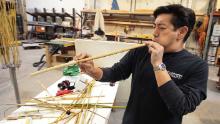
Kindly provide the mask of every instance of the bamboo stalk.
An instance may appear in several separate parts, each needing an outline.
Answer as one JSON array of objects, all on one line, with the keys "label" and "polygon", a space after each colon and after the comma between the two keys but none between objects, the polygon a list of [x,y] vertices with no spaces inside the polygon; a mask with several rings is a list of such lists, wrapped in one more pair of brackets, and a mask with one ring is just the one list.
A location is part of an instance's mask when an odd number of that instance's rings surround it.
[{"label": "bamboo stalk", "polygon": [[[124,109],[127,107],[123,106],[116,106],[102,105],[103,104],[111,104],[109,103],[98,103],[97,105],[93,103],[92,104],[88,104],[89,105],[86,109],[95,107],[100,108],[111,108],[120,109]],[[61,108],[57,106],[53,106],[56,104],[4,104],[7,105],[11,105],[26,106],[36,106],[40,107],[55,108]],[[75,109],[79,109],[83,107],[81,106],[87,105],[87,104],[75,104],[75,106],[70,108]],[[85,108],[86,107],[83,108],[84,110]],[[68,106],[67,104],[66,107]],[[64,103],[63,105],[65,105]]]},{"label": "bamboo stalk", "polygon": [[[15,0],[5,1],[7,0],[1,0],[0,2],[1,6],[0,11],[0,18],[1,16],[0,23],[1,26],[0,31],[0,61],[4,66],[9,67],[12,65],[15,66],[19,66],[19,55],[17,46],[16,35],[16,11],[14,7],[11,6],[15,6]],[[8,3],[9,1],[10,6],[7,10],[6,3]]]},{"label": "bamboo stalk", "polygon": [[87,96],[83,98],[79,97],[58,97],[60,96],[56,97],[53,96],[49,97],[41,97],[37,99],[43,99],[48,101],[61,100],[75,100],[86,99],[90,99],[102,97],[106,97],[104,96]]},{"label": "bamboo stalk", "polygon": [[[33,98],[30,102],[29,100],[29,104],[3,104],[6,105],[11,105],[26,106],[30,106],[46,108],[49,110],[57,110],[62,111],[61,115],[57,117],[56,118],[51,124],[62,122],[63,123],[67,123],[71,121],[72,119],[76,119],[75,124],[83,124],[85,123],[87,118],[89,118],[90,119],[86,122],[88,123],[91,121],[94,115],[97,115],[105,119],[107,119],[105,117],[95,112],[95,109],[98,108],[112,108],[123,109],[126,107],[124,106],[110,106],[114,103],[104,102],[99,103],[98,100],[94,103],[90,103],[90,99],[84,99],[86,98],[97,97],[97,96],[91,96],[91,93],[94,86],[96,82],[97,81],[93,80],[89,82],[87,81],[86,83],[87,85],[83,90],[82,94],[78,94],[76,98],[80,98],[71,102],[73,103],[52,103],[48,102],[48,100],[45,101],[38,98]],[[42,110],[30,110],[32,111],[27,111],[27,113],[36,111],[37,112]],[[75,109],[76,111],[80,110],[80,112],[76,113]],[[98,98],[103,97],[99,95]],[[54,101],[55,102],[56,102],[55,98]],[[92,110],[93,108],[93,112]]]},{"label": "bamboo stalk", "polygon": [[107,118],[93,111],[89,110],[88,111],[90,112],[101,117],[106,120],[109,120]]},{"label": "bamboo stalk", "polygon": [[[54,103],[40,102],[41,103],[37,102],[29,101],[32,103],[28,104],[14,104],[14,103],[0,104],[1,105],[9,105],[7,106],[12,105],[16,106],[14,105],[21,106],[33,106],[44,105],[48,105],[57,107],[59,106],[54,106],[58,104]],[[70,105],[76,106],[87,105],[87,103],[78,103],[72,104],[66,103],[62,103],[62,105],[66,105],[66,106]],[[99,103],[89,103],[89,105],[94,106],[97,104],[99,105],[106,104],[114,104],[111,102],[101,102]],[[69,106],[71,107],[73,106]]]},{"label": "bamboo stalk", "polygon": [[[93,109],[93,111],[87,110],[90,111],[92,114],[89,119],[88,118],[87,124],[89,124],[90,120],[91,122],[93,118],[95,113],[97,102],[98,104],[99,99],[100,98],[98,98],[96,103]],[[102,90],[101,93],[99,94],[102,94]],[[105,117],[104,119],[106,119]]]},{"label": "bamboo stalk", "polygon": [[78,63],[87,61],[92,60],[93,60],[106,57],[109,56],[120,53],[131,50],[137,48],[145,46],[145,44],[136,44],[136,45],[126,48],[118,50],[112,52],[108,52],[104,54],[99,55],[87,58],[75,61],[71,61],[67,63],[58,65],[56,66],[45,69],[32,73],[31,72],[31,76],[37,75],[42,73],[50,71],[56,69],[64,67],[71,65],[77,64]]}]

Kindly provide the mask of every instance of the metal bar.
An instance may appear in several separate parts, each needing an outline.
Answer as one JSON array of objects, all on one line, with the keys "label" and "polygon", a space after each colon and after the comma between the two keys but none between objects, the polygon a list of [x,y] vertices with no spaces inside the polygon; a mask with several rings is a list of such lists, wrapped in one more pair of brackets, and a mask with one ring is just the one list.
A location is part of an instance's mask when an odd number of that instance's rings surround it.
[{"label": "metal bar", "polygon": [[134,6],[134,10],[136,10],[136,7],[137,1],[135,0]]},{"label": "metal bar", "polygon": [[189,0],[187,0],[187,6],[189,9]]},{"label": "metal bar", "polygon": [[96,9],[96,0],[94,0],[94,9]]},{"label": "metal bar", "polygon": [[130,5],[130,13],[132,10],[133,0],[131,0]]},{"label": "metal bar", "polygon": [[80,27],[81,25],[80,34],[80,38],[82,38],[82,34],[83,28],[82,30],[83,26],[83,20],[84,18],[82,10],[81,12],[81,16],[80,20],[81,22]]},{"label": "metal bar", "polygon": [[206,38],[205,42],[205,46],[203,50],[203,55],[202,53],[203,57],[201,57],[205,60],[207,60],[208,50],[209,43],[211,32],[213,19],[213,15],[216,3],[216,0],[212,1],[213,0],[210,0],[211,4],[210,2],[211,9],[209,22],[208,27]]},{"label": "metal bar", "polygon": [[16,13],[21,15],[23,22],[22,20],[23,25],[22,28],[23,28],[22,37],[25,37],[27,33],[27,24],[26,26],[27,21],[26,12],[25,14],[26,8],[26,4],[25,0],[16,0]]},{"label": "metal bar", "polygon": [[73,27],[76,27],[75,20],[75,15],[76,13],[75,8],[72,8],[72,14],[73,18],[72,19],[73,23]]},{"label": "metal bar", "polygon": [[16,68],[14,67],[9,67],[9,71],[11,80],[13,86],[16,99],[17,104],[20,104],[21,103],[20,98],[18,86],[16,76]]},{"label": "metal bar", "polygon": [[23,33],[24,37],[23,35],[24,39],[26,37],[28,32],[27,19],[27,14],[25,13],[26,11],[26,0],[23,0],[23,15],[22,13],[23,19],[23,23],[24,35]]}]

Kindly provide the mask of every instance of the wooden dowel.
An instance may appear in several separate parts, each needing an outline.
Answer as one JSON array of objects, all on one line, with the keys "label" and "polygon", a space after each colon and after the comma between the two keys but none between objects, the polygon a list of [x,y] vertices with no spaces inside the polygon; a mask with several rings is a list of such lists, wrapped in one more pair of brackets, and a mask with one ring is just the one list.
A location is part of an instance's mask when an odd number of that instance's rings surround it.
[{"label": "wooden dowel", "polygon": [[120,53],[131,50],[132,49],[138,48],[140,47],[147,46],[144,44],[136,44],[136,45],[126,48],[118,50],[112,52],[108,52],[104,54],[99,55],[91,57],[90,57],[83,59],[75,61],[71,61],[67,63],[58,65],[56,66],[45,69],[32,73],[31,72],[31,76],[37,75],[42,73],[50,71],[56,69],[72,65],[82,62],[89,61],[89,60],[93,60],[109,56]]}]

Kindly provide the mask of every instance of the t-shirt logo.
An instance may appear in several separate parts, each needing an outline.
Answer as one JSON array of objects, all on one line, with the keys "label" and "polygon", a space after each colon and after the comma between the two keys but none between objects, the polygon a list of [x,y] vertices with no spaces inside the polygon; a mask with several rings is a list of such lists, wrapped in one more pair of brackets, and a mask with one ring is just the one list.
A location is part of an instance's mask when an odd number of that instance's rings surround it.
[{"label": "t-shirt logo", "polygon": [[173,78],[180,79],[182,79],[183,75],[179,74],[173,72],[167,71],[169,75]]}]

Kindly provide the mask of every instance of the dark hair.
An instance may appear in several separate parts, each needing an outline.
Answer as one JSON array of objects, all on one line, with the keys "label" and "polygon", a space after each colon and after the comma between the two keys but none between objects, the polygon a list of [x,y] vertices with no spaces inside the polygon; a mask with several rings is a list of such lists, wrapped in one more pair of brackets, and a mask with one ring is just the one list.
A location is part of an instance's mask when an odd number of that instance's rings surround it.
[{"label": "dark hair", "polygon": [[187,26],[188,27],[188,31],[185,37],[184,38],[183,42],[185,42],[189,36],[191,32],[193,29],[195,22],[195,14],[193,10],[189,8],[187,8],[179,4],[171,4],[173,5],[161,6],[159,7],[155,10],[153,14],[155,19],[161,14],[171,14],[173,15],[172,18],[171,22],[174,26],[175,30],[183,26]]}]

